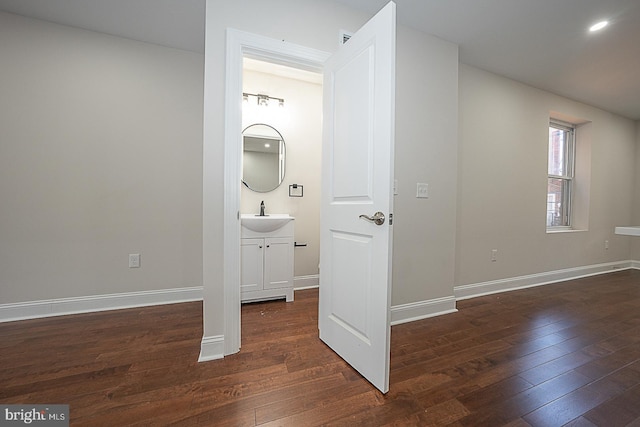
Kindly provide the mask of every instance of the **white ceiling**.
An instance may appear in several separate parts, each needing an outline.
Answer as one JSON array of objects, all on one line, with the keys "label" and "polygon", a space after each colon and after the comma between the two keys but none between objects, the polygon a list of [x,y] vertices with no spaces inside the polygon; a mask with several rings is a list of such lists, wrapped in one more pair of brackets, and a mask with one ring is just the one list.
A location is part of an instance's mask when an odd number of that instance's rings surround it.
[{"label": "white ceiling", "polygon": [[204,53],[204,42],[205,0],[0,0],[0,10],[52,22],[156,44]]},{"label": "white ceiling", "polygon": [[[525,83],[635,119],[640,119],[640,0],[396,0],[398,21],[459,45],[460,61]],[[374,13],[388,0],[337,0],[342,3]],[[603,19],[609,20],[611,25],[597,33],[588,33],[588,27]]]},{"label": "white ceiling", "polygon": [[[640,0],[397,0],[398,22],[458,44],[461,62],[481,68],[636,120],[640,120]],[[204,0],[0,0],[0,10],[54,22],[158,44],[199,52],[204,50]],[[335,0],[373,14],[385,4],[388,0]],[[612,23],[599,33],[591,34],[586,30],[592,23],[606,18]]]}]

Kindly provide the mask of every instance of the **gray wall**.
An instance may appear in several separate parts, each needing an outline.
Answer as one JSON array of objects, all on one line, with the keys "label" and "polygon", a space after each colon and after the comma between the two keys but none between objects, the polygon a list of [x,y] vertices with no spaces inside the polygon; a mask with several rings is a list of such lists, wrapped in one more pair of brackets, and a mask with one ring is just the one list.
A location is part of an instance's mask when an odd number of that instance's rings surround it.
[{"label": "gray wall", "polygon": [[[631,223],[621,225],[640,225],[640,149],[637,148],[640,147],[640,121],[636,121],[636,142],[635,165],[634,190],[633,199],[633,211]],[[640,260],[640,238],[630,238],[632,247],[631,255],[631,259],[636,260]]]},{"label": "gray wall", "polygon": [[[202,196],[202,153],[203,55],[187,52],[0,13],[0,55],[2,59],[0,92],[0,303],[5,303],[195,286],[202,285]],[[141,253],[141,269],[128,269],[128,253]]]},{"label": "gray wall", "polygon": [[[398,192],[394,200],[394,237],[392,305],[414,303],[453,295],[455,253],[458,135],[458,49],[456,45],[404,27],[398,27],[397,40],[395,175],[398,181]],[[416,183],[427,183],[429,187],[429,199],[416,199]]]},{"label": "gray wall", "polygon": [[[467,284],[576,267],[630,259],[630,241],[628,237],[613,235],[615,225],[630,225],[633,199],[636,143],[636,131],[634,122],[595,108],[557,96],[475,68],[462,65],[460,76],[460,143],[456,264],[456,284]],[[590,163],[578,164],[577,168],[590,168],[590,192],[587,227],[581,231],[552,234],[546,234],[545,214],[547,167],[548,122],[551,111],[589,121]],[[491,249],[498,249],[497,262],[491,261]],[[604,240],[609,240],[609,249],[605,250]]]}]

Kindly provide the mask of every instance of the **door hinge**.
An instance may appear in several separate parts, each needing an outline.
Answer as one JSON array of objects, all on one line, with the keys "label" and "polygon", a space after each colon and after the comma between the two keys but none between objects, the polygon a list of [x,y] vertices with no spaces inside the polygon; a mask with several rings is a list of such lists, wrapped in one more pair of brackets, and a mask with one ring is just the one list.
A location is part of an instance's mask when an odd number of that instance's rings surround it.
[{"label": "door hinge", "polygon": [[389,225],[393,225],[393,215],[391,212],[389,215]]}]

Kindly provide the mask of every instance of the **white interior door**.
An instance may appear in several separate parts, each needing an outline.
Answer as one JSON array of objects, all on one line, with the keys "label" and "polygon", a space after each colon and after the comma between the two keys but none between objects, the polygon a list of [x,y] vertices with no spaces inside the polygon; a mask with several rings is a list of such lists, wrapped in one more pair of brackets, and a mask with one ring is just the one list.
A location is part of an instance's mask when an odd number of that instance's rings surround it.
[{"label": "white interior door", "polygon": [[[395,95],[395,4],[391,1],[325,63],[324,83],[320,272],[319,317],[320,338],[380,390],[387,393],[389,384],[390,311],[392,227],[389,220],[392,208]],[[377,224],[361,216],[373,217],[377,211],[384,216],[384,222]]]}]

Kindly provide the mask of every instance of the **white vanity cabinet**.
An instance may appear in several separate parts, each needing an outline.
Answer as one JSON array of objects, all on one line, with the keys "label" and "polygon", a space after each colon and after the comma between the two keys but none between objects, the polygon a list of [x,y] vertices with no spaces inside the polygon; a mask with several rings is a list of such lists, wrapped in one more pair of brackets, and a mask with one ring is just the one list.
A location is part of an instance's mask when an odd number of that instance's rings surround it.
[{"label": "white vanity cabinet", "polygon": [[293,220],[276,230],[265,232],[259,232],[242,227],[241,250],[241,301],[247,301],[264,300],[285,297],[287,302],[293,301],[293,280],[294,274],[293,265],[294,253]]}]

